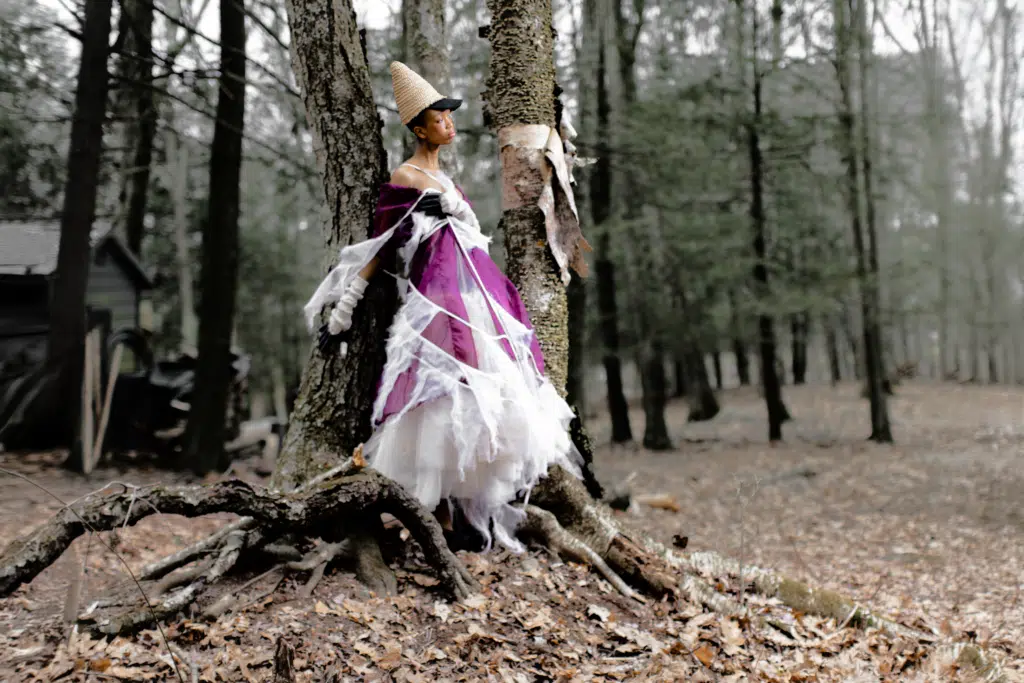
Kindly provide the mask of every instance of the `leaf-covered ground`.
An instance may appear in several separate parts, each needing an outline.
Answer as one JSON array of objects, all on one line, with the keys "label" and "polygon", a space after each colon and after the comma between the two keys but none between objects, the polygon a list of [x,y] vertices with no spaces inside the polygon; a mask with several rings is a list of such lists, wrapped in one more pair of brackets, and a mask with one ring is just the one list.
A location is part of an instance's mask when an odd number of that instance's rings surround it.
[{"label": "leaf-covered ground", "polygon": [[[634,680],[866,681],[970,680],[952,661],[927,656],[932,644],[904,641],[786,610],[756,596],[745,596],[756,614],[772,615],[777,628],[720,618],[686,602],[637,604],[624,599],[588,569],[534,551],[525,556],[461,554],[484,588],[465,604],[445,603],[416,553],[409,553],[399,573],[401,592],[396,598],[374,598],[342,570],[327,574],[308,599],[297,596],[306,575],[252,574],[231,579],[244,606],[211,624],[183,615],[161,634],[154,630],[110,642],[68,632],[61,615],[83,558],[88,568],[79,591],[82,608],[103,595],[134,592],[118,560],[95,539],[83,538],[53,567],[0,605],[0,680],[167,680],[175,677],[169,649],[184,680],[270,681],[275,642],[282,635],[295,645],[297,680],[437,681]],[[636,494],[665,494],[679,511],[639,503],[624,518],[669,544],[675,535],[689,536],[689,549],[709,549],[841,592],[884,615],[936,635],[978,642],[1005,658],[1007,681],[1024,676],[1024,509],[1024,392],[1011,389],[918,383],[901,388],[892,406],[897,447],[866,444],[866,407],[853,386],[785,389],[794,421],[786,426],[786,444],[771,448],[765,443],[764,406],[753,391],[724,392],[722,414],[710,423],[686,425],[686,405],[674,403],[668,416],[678,450],[662,454],[602,446],[598,454],[598,473],[609,486],[627,480]],[[156,515],[105,540],[135,569],[204,535],[230,518],[192,520]],[[2,466],[24,473],[67,501],[116,480],[140,484],[169,478],[161,471],[104,469],[87,482],[52,468],[53,455],[3,457]],[[59,503],[21,479],[0,474],[0,543],[6,542],[57,509]],[[727,577],[707,577],[723,591],[738,593]],[[598,420],[591,427],[598,442],[606,440],[607,427]],[[642,415],[636,414],[633,428],[642,430]]]}]

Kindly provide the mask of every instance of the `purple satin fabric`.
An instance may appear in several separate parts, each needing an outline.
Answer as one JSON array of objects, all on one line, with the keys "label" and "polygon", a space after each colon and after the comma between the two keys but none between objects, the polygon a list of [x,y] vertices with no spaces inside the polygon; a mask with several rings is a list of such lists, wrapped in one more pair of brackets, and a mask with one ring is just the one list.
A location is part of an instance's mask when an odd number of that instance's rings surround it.
[{"label": "purple satin fabric", "polygon": [[[439,312],[422,333],[427,340],[468,366],[477,367],[477,353],[470,328],[456,318],[467,319],[466,308],[459,289],[458,272],[459,260],[465,258],[452,228],[447,224],[420,244],[409,266],[409,285],[451,315]],[[484,250],[476,248],[469,251],[468,256],[479,275],[482,286],[488,291],[495,302],[525,326],[532,330],[528,315],[517,290]],[[373,224],[373,237],[381,235],[401,220],[421,194],[417,189],[387,184],[382,185]],[[408,407],[416,382],[417,365],[413,364],[398,380],[386,400],[380,423]],[[393,237],[379,255],[383,268],[393,271],[397,265],[394,261],[397,250],[411,237],[412,219],[407,217],[397,228]],[[530,343],[533,359],[542,374],[545,369],[542,354],[535,335]],[[502,344],[507,354],[514,359],[511,346],[503,339]],[[495,327],[501,333],[505,333],[495,315],[491,314]]]}]

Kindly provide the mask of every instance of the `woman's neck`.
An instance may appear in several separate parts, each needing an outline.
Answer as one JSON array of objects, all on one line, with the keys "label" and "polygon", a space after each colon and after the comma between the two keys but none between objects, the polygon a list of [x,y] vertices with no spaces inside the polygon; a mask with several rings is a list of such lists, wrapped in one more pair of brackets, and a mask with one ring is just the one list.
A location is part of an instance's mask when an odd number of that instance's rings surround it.
[{"label": "woman's neck", "polygon": [[426,144],[422,144],[417,146],[416,150],[413,155],[411,161],[424,168],[429,170],[440,171],[439,158],[439,146]]}]

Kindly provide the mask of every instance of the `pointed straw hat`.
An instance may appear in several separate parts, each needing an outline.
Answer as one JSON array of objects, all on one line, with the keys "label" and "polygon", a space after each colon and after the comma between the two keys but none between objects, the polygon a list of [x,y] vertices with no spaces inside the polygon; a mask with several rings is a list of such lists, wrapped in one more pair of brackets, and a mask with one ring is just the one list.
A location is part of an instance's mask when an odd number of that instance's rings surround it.
[{"label": "pointed straw hat", "polygon": [[454,111],[461,106],[462,100],[444,97],[423,78],[401,62],[396,61],[391,63],[390,68],[393,81],[394,96],[402,123],[406,125],[426,109],[431,109],[441,111],[447,110]]}]

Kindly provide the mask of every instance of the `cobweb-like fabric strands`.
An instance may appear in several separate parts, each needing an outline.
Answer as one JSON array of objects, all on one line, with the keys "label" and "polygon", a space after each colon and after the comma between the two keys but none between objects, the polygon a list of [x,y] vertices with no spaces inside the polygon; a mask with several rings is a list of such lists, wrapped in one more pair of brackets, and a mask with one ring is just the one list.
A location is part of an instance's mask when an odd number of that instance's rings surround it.
[{"label": "cobweb-like fabric strands", "polygon": [[[394,256],[393,270],[402,303],[389,330],[386,364],[381,376],[372,417],[375,431],[363,450],[371,466],[405,487],[429,510],[445,499],[456,501],[470,523],[482,533],[489,549],[494,541],[516,553],[524,550],[513,534],[525,513],[511,503],[528,492],[556,463],[579,477],[581,459],[567,432],[574,413],[543,374],[543,357],[519,294],[487,254],[489,239],[481,233],[475,217],[434,219],[413,210],[423,193],[386,184],[382,189],[373,239],[345,248],[336,266],[306,307],[307,318],[335,296],[374,257],[380,255],[384,264]],[[437,180],[454,188],[445,176]]]}]

